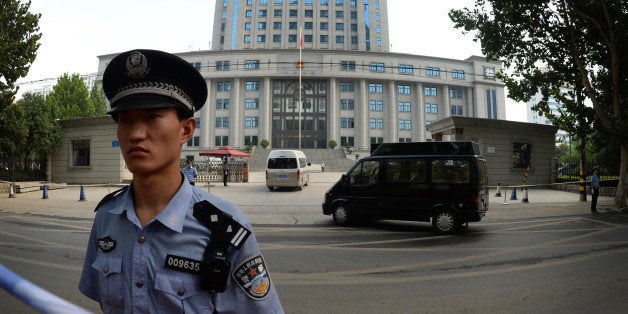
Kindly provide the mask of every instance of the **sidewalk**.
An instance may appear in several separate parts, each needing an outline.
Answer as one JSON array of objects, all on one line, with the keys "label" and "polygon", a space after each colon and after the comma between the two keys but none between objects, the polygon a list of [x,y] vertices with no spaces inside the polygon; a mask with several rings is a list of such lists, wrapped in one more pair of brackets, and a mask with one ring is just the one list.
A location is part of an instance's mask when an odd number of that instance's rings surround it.
[{"label": "sidewalk", "polygon": [[[270,192],[265,188],[265,172],[251,172],[247,183],[229,183],[229,187],[223,187],[221,183],[212,183],[209,188],[211,193],[236,204],[249,218],[253,224],[332,224],[332,218],[322,214],[321,206],[325,191],[339,179],[342,173],[336,172],[312,173],[309,186],[298,192]],[[84,185],[84,189],[86,201],[80,201],[80,186],[75,186],[47,191],[49,199],[42,199],[43,192],[39,191],[20,194],[16,194],[16,198],[10,198],[6,195],[0,195],[0,212],[20,213],[89,219],[94,217],[94,208],[105,195],[120,187],[113,187]],[[509,200],[513,191],[502,191],[502,197],[494,197],[496,190],[490,190],[489,209],[485,220],[519,219],[537,217],[590,214],[590,204],[591,196],[587,194],[587,202],[579,202],[580,194],[546,189],[528,189],[528,203],[522,203],[523,191],[517,189],[517,200]],[[600,196],[597,207],[600,214],[619,211],[613,205],[613,198]],[[207,189],[205,183],[198,183],[199,188]],[[243,194],[255,196],[243,198]]]}]

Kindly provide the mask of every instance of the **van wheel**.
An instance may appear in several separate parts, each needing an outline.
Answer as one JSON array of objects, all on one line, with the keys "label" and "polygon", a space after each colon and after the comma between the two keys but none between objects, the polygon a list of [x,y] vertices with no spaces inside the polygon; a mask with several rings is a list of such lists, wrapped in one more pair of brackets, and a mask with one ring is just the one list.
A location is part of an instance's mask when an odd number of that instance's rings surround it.
[{"label": "van wheel", "polygon": [[436,212],[432,218],[432,225],[435,232],[442,234],[451,234],[457,231],[460,225],[454,213],[450,210],[440,210]]},{"label": "van wheel", "polygon": [[274,191],[274,187],[272,186],[268,186],[266,187],[270,190],[268,191]]},{"label": "van wheel", "polygon": [[349,204],[347,203],[339,203],[334,205],[332,211],[332,215],[334,222],[338,225],[343,226],[347,226],[353,223],[354,218],[353,216],[354,214]]}]

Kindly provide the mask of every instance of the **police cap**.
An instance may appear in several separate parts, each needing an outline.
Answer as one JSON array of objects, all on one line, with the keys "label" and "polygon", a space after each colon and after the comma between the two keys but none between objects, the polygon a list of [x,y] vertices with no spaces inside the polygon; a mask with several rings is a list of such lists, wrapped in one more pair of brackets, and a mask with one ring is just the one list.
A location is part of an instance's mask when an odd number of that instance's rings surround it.
[{"label": "police cap", "polygon": [[138,49],[121,53],[112,59],[105,70],[103,76],[103,90],[110,103],[111,109],[108,113],[116,119],[117,113],[124,110],[146,108],[176,107],[186,116],[191,116],[204,105],[207,95],[207,88],[205,80],[196,68],[186,61],[174,55],[165,52],[154,50]]}]

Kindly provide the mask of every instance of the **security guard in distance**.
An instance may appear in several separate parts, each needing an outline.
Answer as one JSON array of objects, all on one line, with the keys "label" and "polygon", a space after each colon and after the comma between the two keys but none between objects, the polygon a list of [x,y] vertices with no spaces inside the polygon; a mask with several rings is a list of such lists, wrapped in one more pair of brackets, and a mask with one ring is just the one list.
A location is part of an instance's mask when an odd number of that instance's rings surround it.
[{"label": "security guard in distance", "polygon": [[204,79],[192,65],[178,57],[164,52],[151,50],[134,50],[118,54],[108,65],[103,76],[103,88],[111,107],[109,113],[117,123],[117,134],[121,152],[128,168],[133,174],[133,181],[129,186],[106,196],[97,207],[79,286],[80,291],[88,297],[100,303],[104,313],[223,313],[283,313],[277,292],[252,230],[252,226],[243,213],[233,205],[189,184],[179,168],[181,146],[193,136],[196,124],[193,114],[204,105],[207,97],[207,87]]}]

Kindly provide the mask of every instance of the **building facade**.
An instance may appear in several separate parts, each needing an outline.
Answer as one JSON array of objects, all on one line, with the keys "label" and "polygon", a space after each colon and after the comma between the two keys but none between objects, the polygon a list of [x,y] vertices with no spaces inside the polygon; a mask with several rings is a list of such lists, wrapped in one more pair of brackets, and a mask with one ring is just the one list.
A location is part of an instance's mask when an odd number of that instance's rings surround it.
[{"label": "building facade", "polygon": [[387,0],[223,0],[216,0],[212,45],[212,50],[280,49],[297,49],[301,46],[306,49],[389,52]]},{"label": "building facade", "polygon": [[[264,139],[270,143],[270,148],[291,148],[318,149],[327,148],[331,139],[341,146],[347,144],[358,150],[368,150],[371,143],[407,141],[425,141],[433,139],[425,126],[446,117],[459,116],[492,119],[506,119],[504,85],[494,74],[501,69],[501,63],[474,56],[461,60],[389,52],[387,2],[383,0],[218,0],[216,4],[212,50],[176,54],[195,66],[206,79],[209,95],[206,104],[196,115],[198,127],[194,137],[184,147],[183,158],[194,159],[201,151],[224,145],[242,148],[248,145],[258,146]],[[103,73],[107,64],[116,54],[99,56],[99,73]],[[302,61],[302,68],[297,67],[297,61]]]},{"label": "building facade", "polygon": [[[196,114],[198,130],[185,150],[203,150],[223,145],[241,148],[247,145],[257,145],[266,138],[272,148],[298,148],[299,120],[301,121],[301,148],[327,148],[329,140],[335,140],[340,146],[346,143],[359,149],[367,149],[371,143],[406,141],[424,141],[432,139],[425,126],[451,115],[492,119],[505,119],[504,91],[503,84],[495,79],[493,72],[499,70],[499,63],[487,61],[479,57],[472,57],[466,60],[457,60],[392,53],[303,50],[304,70],[296,69],[295,64],[299,57],[299,50],[231,50],[227,51],[203,51],[177,54],[196,66],[206,79],[209,93],[205,106]],[[104,72],[107,62],[116,55],[100,56],[99,74]],[[299,75],[301,75],[301,95],[302,105],[299,111]]]}]

